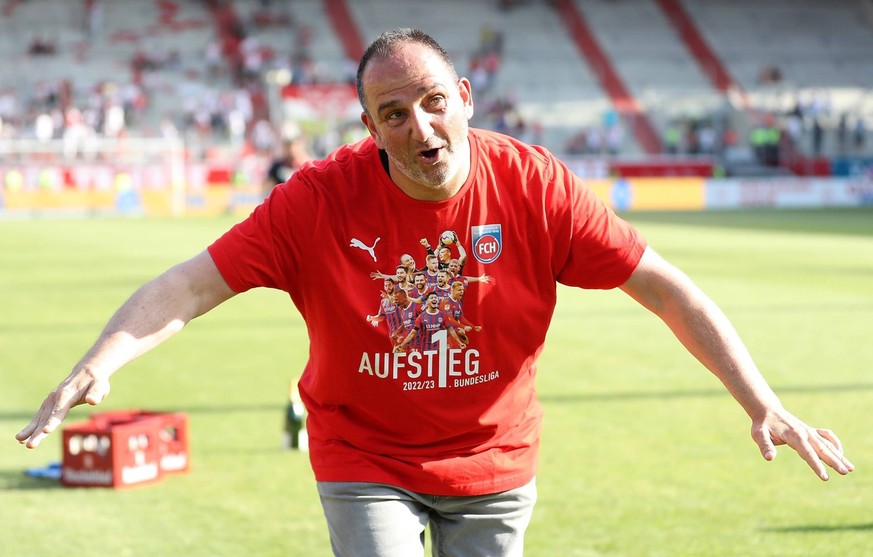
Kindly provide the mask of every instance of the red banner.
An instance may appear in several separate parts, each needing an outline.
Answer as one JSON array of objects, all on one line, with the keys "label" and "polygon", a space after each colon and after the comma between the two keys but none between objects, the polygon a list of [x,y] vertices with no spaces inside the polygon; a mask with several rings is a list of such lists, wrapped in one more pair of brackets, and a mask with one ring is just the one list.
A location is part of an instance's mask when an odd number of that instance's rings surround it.
[{"label": "red banner", "polygon": [[286,116],[296,119],[312,120],[321,119],[357,119],[362,111],[354,84],[336,83],[321,83],[319,84],[289,85],[282,88],[282,95],[285,106]]}]

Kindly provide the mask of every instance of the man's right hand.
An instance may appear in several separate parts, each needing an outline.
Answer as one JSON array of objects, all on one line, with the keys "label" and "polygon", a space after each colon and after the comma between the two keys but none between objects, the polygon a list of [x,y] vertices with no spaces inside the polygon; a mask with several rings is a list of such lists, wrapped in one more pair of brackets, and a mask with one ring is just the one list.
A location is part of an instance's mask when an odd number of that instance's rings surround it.
[{"label": "man's right hand", "polygon": [[38,447],[42,441],[60,425],[73,407],[86,403],[92,405],[96,405],[103,401],[110,391],[109,381],[105,379],[98,379],[86,370],[81,370],[72,373],[48,395],[31,421],[26,427],[16,434],[16,439],[27,447],[32,449]]}]

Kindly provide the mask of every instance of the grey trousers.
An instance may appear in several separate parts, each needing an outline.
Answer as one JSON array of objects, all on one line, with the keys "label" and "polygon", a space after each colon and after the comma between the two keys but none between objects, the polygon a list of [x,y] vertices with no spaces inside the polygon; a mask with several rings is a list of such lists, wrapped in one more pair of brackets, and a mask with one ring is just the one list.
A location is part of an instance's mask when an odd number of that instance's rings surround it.
[{"label": "grey trousers", "polygon": [[317,486],[328,525],[333,552],[336,557],[424,557],[425,528],[429,523],[433,557],[520,557],[523,553],[524,533],[529,523],[536,498],[535,480],[522,487],[504,492],[480,496],[448,497],[426,495],[383,484],[348,482],[318,482]]}]

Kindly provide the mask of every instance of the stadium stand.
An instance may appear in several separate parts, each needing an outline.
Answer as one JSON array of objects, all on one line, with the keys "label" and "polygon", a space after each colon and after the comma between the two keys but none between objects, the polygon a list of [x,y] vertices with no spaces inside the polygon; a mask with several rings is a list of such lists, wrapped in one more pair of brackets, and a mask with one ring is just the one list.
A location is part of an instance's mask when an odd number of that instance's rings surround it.
[{"label": "stadium stand", "polygon": [[[268,152],[282,133],[282,84],[348,83],[362,46],[387,27],[417,26],[441,39],[455,59],[460,72],[473,79],[477,105],[473,124],[506,131],[565,155],[651,157],[654,152],[718,158],[735,173],[824,172],[823,159],[870,154],[873,113],[873,8],[868,0],[787,0],[722,2],[715,0],[544,0],[486,1],[444,0],[436,10],[428,0],[209,0],[195,1],[165,0],[9,0],[0,11],[0,50],[5,60],[0,79],[0,137],[32,137],[46,130],[47,115],[60,135],[70,108],[102,134],[109,108],[120,104],[126,117],[121,133],[150,136],[176,132],[205,154],[214,145]],[[777,162],[760,158],[759,143],[775,136],[783,157]],[[568,27],[569,14],[579,18],[584,27]],[[580,47],[579,29],[590,47]]]},{"label": "stadium stand", "polygon": [[[369,42],[388,26],[417,26],[443,41],[455,61],[459,72],[474,79],[475,124],[515,133],[562,150],[567,141],[579,130],[599,125],[610,106],[596,80],[563,30],[557,12],[536,3],[521,4],[508,11],[498,11],[493,2],[469,2],[465,0],[445,0],[439,10],[431,10],[428,0],[375,0],[365,3],[348,3],[354,19],[360,25],[363,37]],[[492,77],[477,78],[476,62],[490,49],[498,50],[499,64]]]},{"label": "stadium stand", "polygon": [[[7,124],[17,124],[20,133],[26,134],[37,112],[47,110],[65,110],[73,106],[86,113],[92,126],[100,127],[107,104],[126,104],[127,126],[140,126],[137,133],[158,134],[160,120],[166,116],[173,117],[185,98],[202,97],[206,84],[202,61],[204,49],[214,29],[211,18],[201,4],[162,1],[158,2],[65,2],[53,0],[33,0],[18,3],[3,16],[2,48],[12,63],[3,72],[1,86],[17,94],[18,113],[3,116]],[[44,102],[34,94],[42,88],[56,89],[60,83],[69,83],[70,95],[60,103]],[[22,51],[21,46],[40,36],[51,37],[55,47],[52,53],[37,55]]]}]

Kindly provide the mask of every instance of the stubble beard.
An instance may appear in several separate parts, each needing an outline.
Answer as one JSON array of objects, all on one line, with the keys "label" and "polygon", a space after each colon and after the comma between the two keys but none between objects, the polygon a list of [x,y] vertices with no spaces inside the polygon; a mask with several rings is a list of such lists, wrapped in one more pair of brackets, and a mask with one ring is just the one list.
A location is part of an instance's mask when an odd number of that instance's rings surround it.
[{"label": "stubble beard", "polygon": [[443,157],[437,164],[425,164],[420,161],[417,152],[408,153],[398,156],[389,152],[387,153],[396,168],[409,179],[426,187],[436,189],[445,186],[457,175],[464,163],[462,159],[464,152],[457,149],[458,145],[464,145],[466,141],[466,129],[456,140],[439,138],[443,143]]},{"label": "stubble beard", "polygon": [[438,188],[446,185],[460,166],[457,161],[452,147],[448,144],[444,149],[446,155],[444,160],[432,165],[425,165],[418,160],[417,154],[406,155],[399,157],[389,155],[392,159],[396,168],[409,179],[419,184],[433,188]]}]

